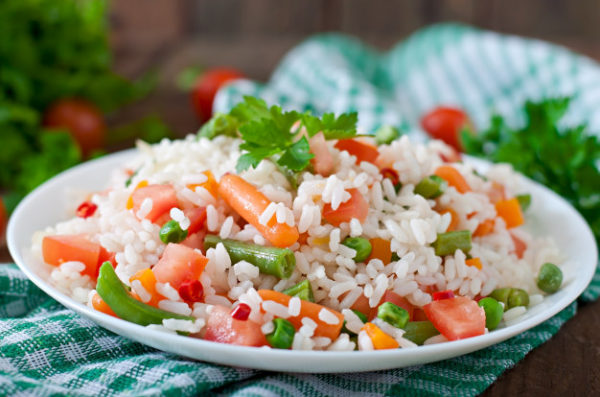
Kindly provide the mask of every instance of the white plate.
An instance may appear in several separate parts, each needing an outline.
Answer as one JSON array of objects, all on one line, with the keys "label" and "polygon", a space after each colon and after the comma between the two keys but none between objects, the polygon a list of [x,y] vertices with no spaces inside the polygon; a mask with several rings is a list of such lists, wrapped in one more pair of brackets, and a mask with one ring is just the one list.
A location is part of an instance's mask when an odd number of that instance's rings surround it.
[{"label": "white plate", "polygon": [[[532,193],[533,202],[528,214],[528,222],[533,232],[552,236],[568,260],[564,267],[565,283],[560,291],[546,298],[543,303],[530,309],[518,323],[483,335],[463,340],[414,348],[364,352],[337,352],[297,351],[244,347],[222,344],[181,336],[162,333],[95,311],[62,294],[49,284],[26,258],[33,233],[65,218],[65,189],[72,188],[99,190],[105,186],[112,170],[133,156],[134,151],[130,150],[101,158],[75,167],[53,178],[35,190],[22,201],[11,217],[7,233],[8,245],[12,256],[22,271],[40,288],[62,304],[113,332],[159,349],[192,358],[221,364],[277,371],[312,372],[335,372],[368,371],[402,367],[441,360],[465,354],[500,342],[533,327],[556,314],[579,296],[593,277],[598,257],[596,245],[592,234],[584,219],[566,201],[546,188],[533,182],[528,182],[527,188]],[[467,160],[484,169],[487,163],[472,159]]]}]

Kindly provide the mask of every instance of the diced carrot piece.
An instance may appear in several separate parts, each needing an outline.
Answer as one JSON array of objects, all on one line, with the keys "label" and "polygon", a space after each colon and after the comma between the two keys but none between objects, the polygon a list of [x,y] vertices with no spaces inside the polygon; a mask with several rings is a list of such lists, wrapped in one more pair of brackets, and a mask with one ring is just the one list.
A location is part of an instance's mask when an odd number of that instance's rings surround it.
[{"label": "diced carrot piece", "polygon": [[359,164],[363,161],[375,163],[379,155],[378,149],[374,145],[354,139],[341,139],[334,145],[338,150],[342,151],[346,151],[350,154],[356,156],[356,163]]},{"label": "diced carrot piece", "polygon": [[385,333],[378,327],[374,323],[367,322],[361,330],[364,330],[370,338],[373,344],[374,350],[391,349],[399,348],[398,342],[393,338]]},{"label": "diced carrot piece", "polygon": [[152,200],[152,210],[144,217],[152,222],[156,222],[173,208],[179,206],[174,187],[170,185],[159,185],[155,184],[138,188],[132,193],[133,209],[134,213],[138,212],[144,200],[148,198]]},{"label": "diced carrot piece", "polygon": [[449,165],[442,165],[436,169],[435,174],[436,175],[447,181],[449,185],[454,187],[459,193],[463,194],[467,192],[471,191],[470,186],[460,172],[455,168]]},{"label": "diced carrot piece", "polygon": [[[133,200],[133,192],[129,197],[127,203],[126,202],[126,207],[128,210],[133,208],[134,205]],[[148,186],[148,181],[146,180],[141,180],[136,186],[134,190],[134,191],[140,188]]]},{"label": "diced carrot piece", "polygon": [[482,263],[479,257],[473,257],[475,258],[467,259],[465,260],[465,264],[468,266],[473,266],[479,269],[480,271],[482,268]]},{"label": "diced carrot piece", "polygon": [[350,222],[352,218],[356,218],[362,223],[365,221],[368,214],[369,206],[368,204],[360,192],[356,189],[350,189],[347,191],[351,194],[351,198],[345,202],[341,203],[338,208],[334,210],[329,203],[325,204],[322,213],[326,221],[334,226],[338,226],[344,222]]},{"label": "diced carrot piece", "polygon": [[476,229],[473,234],[473,237],[481,237],[489,234],[493,232],[495,225],[495,220],[493,219],[487,219],[480,223]]},{"label": "diced carrot piece", "polygon": [[327,144],[323,133],[320,132],[309,139],[310,152],[315,155],[310,161],[315,172],[323,176],[328,176],[334,168],[334,160]]},{"label": "diced carrot piece", "polygon": [[371,244],[372,248],[371,253],[367,259],[367,263],[372,259],[380,259],[384,265],[390,264],[392,256],[391,245],[390,241],[377,237],[369,240]]},{"label": "diced carrot piece", "polygon": [[208,191],[214,198],[218,197],[218,183],[210,170],[205,171],[201,173],[206,175],[208,179],[207,181],[199,184],[189,184],[185,186],[194,192],[196,187],[202,187]]},{"label": "diced carrot piece", "polygon": [[158,302],[161,300],[166,299],[156,291],[156,284],[157,280],[152,270],[148,268],[136,272],[130,279],[130,283],[137,279],[141,283],[142,287],[152,296],[149,302],[144,302],[153,306],[158,307]]},{"label": "diced carrot piece", "polygon": [[457,230],[459,219],[458,215],[453,209],[449,208],[448,208],[444,210],[439,213],[443,215],[449,213],[451,216],[451,220],[448,227],[446,231],[453,231]]},{"label": "diced carrot piece", "polygon": [[498,201],[495,205],[498,216],[504,219],[507,228],[513,228],[521,225],[524,223],[524,219],[519,202],[516,197],[511,199]]},{"label": "diced carrot piece", "polygon": [[295,243],[299,237],[298,229],[285,223],[277,223],[275,215],[264,225],[259,222],[260,217],[271,201],[255,187],[237,175],[231,174],[227,174],[222,177],[219,184],[219,193],[236,212],[252,225],[273,245],[279,247],[287,247]]},{"label": "diced carrot piece", "polygon": [[54,236],[45,236],[42,242],[42,250],[44,261],[49,264],[54,266],[58,266],[67,261],[77,261],[81,262],[86,266],[82,273],[88,275],[92,278],[95,278],[97,274],[101,249],[101,246],[88,240],[84,235],[56,235]]},{"label": "diced carrot piece", "polygon": [[[333,342],[339,335],[343,326],[344,316],[340,313],[322,305],[303,300],[301,300],[300,315],[287,318],[297,330],[302,326],[301,319],[307,317],[316,322],[317,326],[315,330],[315,336],[329,337]],[[291,296],[272,290],[259,290],[258,293],[264,301],[272,301],[287,306],[291,297]],[[326,310],[337,318],[338,322],[335,324],[330,324],[325,322],[318,317],[321,310]]]},{"label": "diced carrot piece", "polygon": [[91,302],[94,309],[101,312],[118,318],[118,317],[110,307],[105,303],[97,292],[95,292],[92,297]]}]

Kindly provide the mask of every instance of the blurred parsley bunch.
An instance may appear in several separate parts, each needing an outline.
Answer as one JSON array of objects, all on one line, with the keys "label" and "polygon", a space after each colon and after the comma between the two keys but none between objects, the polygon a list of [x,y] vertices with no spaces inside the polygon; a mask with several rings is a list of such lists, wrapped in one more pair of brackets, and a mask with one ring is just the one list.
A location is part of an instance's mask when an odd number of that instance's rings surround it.
[{"label": "blurred parsley bunch", "polygon": [[[71,136],[65,132],[48,132],[42,125],[45,110],[58,100],[65,98],[77,98],[93,104],[103,114],[109,113],[128,103],[143,97],[153,88],[154,78],[148,75],[135,82],[131,82],[111,72],[111,55],[107,38],[107,2],[103,0],[1,0],[0,5],[0,190],[10,211],[27,192],[48,178],[82,160],[81,151]],[[150,137],[140,136],[155,141],[169,134],[168,128],[154,117],[144,121],[142,125],[152,123]],[[118,140],[113,137],[108,141]]]}]

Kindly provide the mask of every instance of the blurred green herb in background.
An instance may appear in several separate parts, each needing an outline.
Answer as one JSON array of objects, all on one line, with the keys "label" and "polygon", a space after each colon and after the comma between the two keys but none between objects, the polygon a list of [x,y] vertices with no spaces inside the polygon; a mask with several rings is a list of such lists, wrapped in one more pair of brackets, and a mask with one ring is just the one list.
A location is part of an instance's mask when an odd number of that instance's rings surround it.
[{"label": "blurred green herb in background", "polygon": [[597,137],[586,132],[587,125],[560,128],[559,122],[566,112],[570,102],[570,98],[556,98],[537,102],[527,102],[524,107],[526,122],[523,128],[512,128],[500,115],[494,115],[491,119],[490,127],[477,135],[465,130],[461,135],[463,147],[467,153],[485,157],[495,162],[506,162],[512,164],[515,169],[555,191],[569,201],[586,219],[594,232],[596,238],[600,243],[600,142]]},{"label": "blurred green herb in background", "polygon": [[[0,190],[10,211],[24,195],[46,179],[82,160],[80,148],[71,136],[64,131],[48,133],[48,129],[43,127],[44,113],[53,103],[65,98],[76,98],[96,106],[103,115],[112,112],[126,104],[139,99],[148,94],[154,86],[154,77],[149,74],[134,82],[128,81],[111,71],[111,56],[107,36],[107,0],[1,0],[0,8]],[[130,127],[126,138],[132,138],[132,129],[145,132],[154,142],[171,134],[169,130],[156,116]],[[107,131],[105,140],[113,142],[119,140],[122,130]]]}]

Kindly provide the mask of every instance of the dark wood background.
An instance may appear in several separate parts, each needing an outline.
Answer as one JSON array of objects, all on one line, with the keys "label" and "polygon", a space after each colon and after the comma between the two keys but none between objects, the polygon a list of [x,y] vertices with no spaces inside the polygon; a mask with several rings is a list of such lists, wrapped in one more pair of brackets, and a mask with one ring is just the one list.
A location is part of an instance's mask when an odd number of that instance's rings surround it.
[{"label": "dark wood background", "polygon": [[[125,76],[136,77],[151,69],[156,70],[160,76],[158,90],[147,99],[120,112],[112,122],[126,121],[151,112],[159,113],[180,135],[194,132],[199,125],[189,105],[188,95],[175,88],[175,76],[188,65],[219,66],[224,65],[236,67],[252,79],[266,80],[282,56],[303,39],[317,32],[334,31],[352,34],[383,51],[421,27],[443,21],[461,22],[502,32],[538,38],[555,42],[600,60],[600,0],[445,0],[396,0],[392,1],[342,0],[202,0],[113,0],[110,14],[111,38],[114,51],[116,69]],[[568,322],[552,340],[531,353],[485,392],[484,396],[551,395],[600,395],[600,301],[582,306],[575,318]],[[9,260],[8,252],[0,249],[0,260]]]}]

